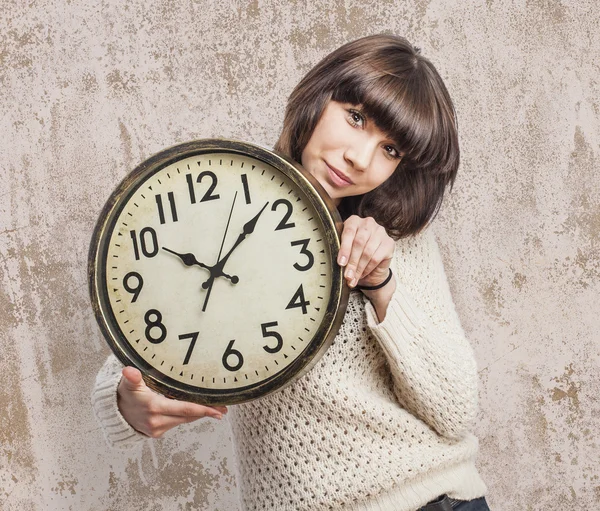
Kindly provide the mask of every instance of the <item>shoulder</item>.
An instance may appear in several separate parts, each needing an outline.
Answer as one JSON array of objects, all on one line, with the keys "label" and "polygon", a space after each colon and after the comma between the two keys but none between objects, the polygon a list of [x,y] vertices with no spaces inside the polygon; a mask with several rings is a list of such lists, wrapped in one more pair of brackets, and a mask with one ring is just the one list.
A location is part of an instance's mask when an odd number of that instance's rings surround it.
[{"label": "shoulder", "polygon": [[418,234],[412,236],[400,239],[396,241],[394,257],[397,264],[404,268],[408,267],[414,270],[420,269],[424,271],[431,270],[442,265],[441,255],[439,249],[434,232],[430,225]]},{"label": "shoulder", "polygon": [[444,312],[446,319],[450,318],[454,321],[454,305],[452,293],[434,231],[429,225],[425,230],[418,234],[409,238],[399,240],[396,244],[393,265],[396,271],[396,278],[421,306],[447,311]]}]

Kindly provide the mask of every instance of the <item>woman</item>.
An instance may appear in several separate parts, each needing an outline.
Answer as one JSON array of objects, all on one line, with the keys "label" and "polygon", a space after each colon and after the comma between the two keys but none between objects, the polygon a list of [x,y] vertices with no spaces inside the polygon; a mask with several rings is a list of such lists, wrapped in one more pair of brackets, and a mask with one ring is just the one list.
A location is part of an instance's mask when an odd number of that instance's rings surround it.
[{"label": "woman", "polygon": [[[343,325],[330,349],[305,377],[273,395],[232,408],[231,421],[238,458],[240,491],[245,510],[450,510],[486,510],[485,487],[474,465],[478,440],[469,432],[477,410],[477,373],[473,352],[463,333],[453,305],[436,242],[427,227],[439,209],[445,189],[453,183],[460,162],[455,113],[448,93],[434,66],[404,39],[380,34],[351,42],[333,52],[307,74],[290,96],[283,128],[275,149],[302,163],[331,196],[345,220],[338,260],[352,292]],[[158,437],[176,425],[205,417],[220,419],[227,409],[180,402],[159,396],[146,387],[137,368],[122,368],[112,355],[98,376],[93,398],[96,412],[110,444],[125,448],[147,437]]]}]

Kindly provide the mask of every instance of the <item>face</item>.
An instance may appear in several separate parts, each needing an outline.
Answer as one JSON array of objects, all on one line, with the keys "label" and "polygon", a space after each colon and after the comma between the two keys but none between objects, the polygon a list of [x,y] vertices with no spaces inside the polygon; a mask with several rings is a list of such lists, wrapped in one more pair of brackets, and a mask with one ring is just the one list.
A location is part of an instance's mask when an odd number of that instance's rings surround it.
[{"label": "face", "polygon": [[320,183],[338,206],[343,197],[364,194],[376,188],[391,176],[402,158],[396,142],[378,128],[372,119],[367,118],[360,106],[330,101],[324,110],[301,156],[301,163]]}]

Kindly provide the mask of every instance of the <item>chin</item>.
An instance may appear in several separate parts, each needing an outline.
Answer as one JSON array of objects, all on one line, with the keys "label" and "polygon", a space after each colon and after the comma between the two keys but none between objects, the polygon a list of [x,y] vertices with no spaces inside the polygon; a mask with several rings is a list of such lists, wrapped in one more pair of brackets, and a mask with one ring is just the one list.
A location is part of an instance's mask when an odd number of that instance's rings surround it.
[{"label": "chin", "polygon": [[329,195],[331,199],[332,199],[336,206],[339,206],[340,202],[347,196],[334,193],[332,194],[328,192]]}]

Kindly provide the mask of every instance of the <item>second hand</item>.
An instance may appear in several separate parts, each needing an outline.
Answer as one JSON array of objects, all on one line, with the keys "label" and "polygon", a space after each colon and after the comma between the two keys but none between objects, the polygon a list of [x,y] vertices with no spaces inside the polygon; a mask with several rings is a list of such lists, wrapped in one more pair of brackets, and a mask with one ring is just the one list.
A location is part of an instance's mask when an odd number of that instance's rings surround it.
[{"label": "second hand", "polygon": [[[202,288],[207,289],[207,293],[202,309],[203,313],[205,311],[207,303],[211,293],[213,284],[214,284],[215,276],[211,269],[211,275],[208,280],[203,283]],[[238,192],[236,190],[234,197],[232,205],[223,238],[222,242],[215,266],[217,265],[220,260],[223,248],[231,218]]]}]

